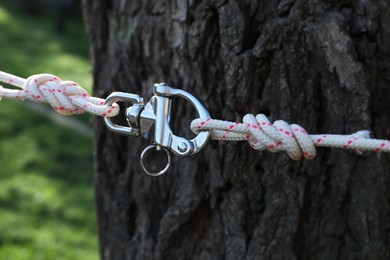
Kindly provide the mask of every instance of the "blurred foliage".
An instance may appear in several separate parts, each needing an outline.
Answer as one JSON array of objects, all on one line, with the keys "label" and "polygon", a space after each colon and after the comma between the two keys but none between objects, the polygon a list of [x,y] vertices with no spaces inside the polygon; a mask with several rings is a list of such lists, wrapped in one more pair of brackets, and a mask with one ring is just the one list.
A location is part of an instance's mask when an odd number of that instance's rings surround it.
[{"label": "blurred foliage", "polygon": [[[57,125],[45,118],[30,111],[18,101],[2,100],[0,104],[0,259],[98,259],[96,227],[92,182],[92,140]],[[0,69],[24,77],[37,73],[49,72],[65,79],[71,79],[88,88],[91,84],[90,69],[87,41],[83,31],[83,25],[78,21],[68,21],[67,34],[59,35],[55,32],[54,17],[49,15],[42,16],[26,17],[9,6],[5,7],[0,1],[0,30],[3,34],[0,38]]]},{"label": "blurred foliage", "polygon": [[77,82],[83,87],[88,89],[91,85],[90,68],[88,53],[88,46],[83,26],[80,22],[69,20],[67,26],[68,30],[66,34],[59,34],[55,33],[55,23],[56,19],[55,15],[51,16],[23,16],[19,13],[11,12],[3,7],[0,10],[0,30],[2,34],[0,38],[0,58],[1,66],[6,68],[7,72],[14,73],[22,77],[26,77],[38,73],[49,72],[58,76],[63,79],[71,79]]}]

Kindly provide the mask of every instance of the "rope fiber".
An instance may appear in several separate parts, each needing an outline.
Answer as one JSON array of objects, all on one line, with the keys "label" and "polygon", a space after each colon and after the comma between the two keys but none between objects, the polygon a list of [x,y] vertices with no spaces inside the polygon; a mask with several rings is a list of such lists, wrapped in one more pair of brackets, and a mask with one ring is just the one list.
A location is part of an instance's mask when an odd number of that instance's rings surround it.
[{"label": "rope fiber", "polygon": [[[390,140],[370,139],[368,130],[363,130],[351,135],[337,135],[331,134],[313,135],[309,135],[304,128],[296,124],[289,124],[282,120],[276,121],[272,124],[265,115],[260,114],[256,116],[248,114],[243,118],[243,123],[225,121],[213,119],[196,119],[192,121],[191,128],[194,133],[198,133],[202,131],[207,131],[211,132],[211,139],[217,140],[236,141],[248,141],[251,147],[257,150],[268,150],[272,152],[276,152],[285,151],[292,159],[297,160],[303,157],[308,159],[312,159],[316,156],[316,151],[315,147],[333,147],[345,149],[352,149],[359,153],[366,150],[370,150],[378,152],[390,152]],[[21,89],[8,89],[0,86],[0,98],[19,99],[23,100],[28,99],[37,102],[46,102],[50,104],[54,110],[63,115],[70,115],[88,112],[95,115],[106,117],[111,117],[116,116],[119,112],[119,106],[115,103],[111,106],[105,105],[105,100],[100,98],[90,96],[87,91],[74,82],[70,81],[63,81],[59,78],[50,74],[40,74],[31,76],[27,80],[4,72],[0,71],[0,81],[14,86]]]},{"label": "rope fiber", "polygon": [[54,110],[63,115],[67,115],[80,114],[86,112],[100,116],[111,117],[116,116],[119,112],[119,106],[115,103],[111,106],[105,105],[105,100],[100,98],[91,97],[86,90],[81,87],[76,83],[71,81],[63,81],[59,78],[50,74],[40,74],[31,76],[27,80],[4,72],[0,71],[0,81],[14,86],[21,89],[8,89],[0,86],[0,99],[4,98],[15,99],[27,99],[36,102],[45,102],[50,104]]},{"label": "rope fiber", "polygon": [[198,133],[202,131],[211,131],[211,139],[215,140],[238,141],[248,141],[252,148],[258,150],[268,150],[272,152],[276,152],[285,151],[292,159],[297,160],[303,156],[308,159],[312,159],[316,156],[316,151],[315,147],[332,147],[346,149],[352,149],[359,153],[366,150],[370,150],[378,152],[390,152],[390,140],[371,139],[369,136],[369,131],[365,130],[359,131],[351,135],[339,135],[331,134],[309,135],[304,128],[296,124],[289,124],[282,120],[276,121],[272,124],[265,115],[261,114],[255,116],[251,114],[246,114],[243,119],[243,123],[232,122],[212,119],[196,119],[192,121],[191,128],[194,133]]}]

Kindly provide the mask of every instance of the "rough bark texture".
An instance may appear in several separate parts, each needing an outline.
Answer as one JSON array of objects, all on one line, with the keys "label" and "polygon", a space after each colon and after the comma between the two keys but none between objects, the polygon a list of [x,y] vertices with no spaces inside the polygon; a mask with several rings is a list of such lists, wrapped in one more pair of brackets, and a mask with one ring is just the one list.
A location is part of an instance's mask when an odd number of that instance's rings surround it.
[{"label": "rough bark texture", "polygon": [[[84,10],[92,47],[95,94],[105,97],[114,90],[139,94],[147,99],[151,96],[153,83],[166,82],[190,92],[205,104],[214,118],[240,121],[245,113],[267,113],[271,120],[282,119],[302,125],[311,133],[349,133],[368,128],[376,138],[390,139],[390,28],[390,3],[386,0],[342,0],[279,1],[203,0],[138,1],[122,0],[84,0]],[[313,161],[293,161],[287,155],[254,151],[245,143],[211,142],[206,149],[195,158],[187,159],[175,158],[168,174],[158,178],[147,177],[138,164],[140,152],[148,144],[139,138],[122,137],[108,131],[100,118],[95,121],[96,161],[95,179],[101,255],[104,259],[390,259],[390,173],[390,156],[369,153],[359,156],[350,151],[321,148]],[[184,105],[175,112],[175,127],[189,134],[188,125],[193,117],[192,110]]]}]

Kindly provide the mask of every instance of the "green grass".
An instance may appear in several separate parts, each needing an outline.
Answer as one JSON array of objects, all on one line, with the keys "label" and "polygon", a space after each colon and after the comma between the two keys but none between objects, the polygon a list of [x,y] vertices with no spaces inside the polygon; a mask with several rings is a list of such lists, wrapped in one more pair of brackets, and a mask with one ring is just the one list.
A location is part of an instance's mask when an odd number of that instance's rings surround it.
[{"label": "green grass", "polygon": [[[92,182],[92,140],[55,124],[47,119],[28,110],[18,101],[1,100],[0,105],[0,259],[98,259],[96,226]],[[87,41],[81,23],[76,21],[71,22],[66,35],[60,36],[54,32],[54,18],[49,16],[37,17],[27,17],[17,12],[0,5],[0,69],[22,77],[45,72],[55,74],[64,79],[73,80],[88,88],[91,84],[90,69]]]}]

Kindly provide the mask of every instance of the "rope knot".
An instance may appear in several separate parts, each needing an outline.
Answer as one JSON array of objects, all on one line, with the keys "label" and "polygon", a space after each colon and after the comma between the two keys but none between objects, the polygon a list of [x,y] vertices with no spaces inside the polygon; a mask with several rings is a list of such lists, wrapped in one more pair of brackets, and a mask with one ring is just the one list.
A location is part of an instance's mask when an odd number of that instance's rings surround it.
[{"label": "rope knot", "polygon": [[76,83],[71,81],[63,81],[59,78],[53,75],[49,74],[40,74],[38,75],[33,75],[27,79],[23,86],[25,95],[25,97],[33,101],[38,102],[46,102],[50,104],[58,113],[65,115],[70,115],[83,113],[84,111],[77,106],[73,104],[74,99],[85,99],[90,97],[88,93]]},{"label": "rope knot", "polygon": [[[269,150],[273,152],[285,151],[293,159],[297,160],[303,156],[308,159],[313,159],[316,154],[315,147],[335,147],[345,149],[352,149],[359,154],[363,151],[368,150],[379,152],[390,152],[390,140],[371,139],[369,135],[369,131],[363,130],[350,135],[332,134],[320,134],[310,135],[300,126],[296,124],[288,124],[287,122],[280,120],[270,123],[266,116],[259,114],[256,117],[248,113],[244,118],[242,123],[211,119],[212,118],[202,118],[196,119],[191,122],[191,130],[196,133],[203,131],[209,131],[211,134],[211,138],[215,140],[248,141],[252,148],[259,150]],[[119,107],[115,102],[111,105],[106,105],[104,99],[92,97],[82,88],[76,83],[69,81],[63,81],[57,77],[49,74],[43,74],[31,76],[26,80],[11,74],[0,71],[0,81],[17,87],[22,89],[12,89],[0,87],[0,98],[21,99],[27,98],[34,101],[47,102],[58,112],[65,115],[76,114],[86,112],[105,117],[112,117],[117,115],[119,111]]]},{"label": "rope knot", "polygon": [[87,91],[76,83],[71,81],[63,81],[59,78],[50,74],[40,74],[31,76],[26,80],[4,73],[0,75],[4,77],[3,81],[15,86],[22,88],[22,90],[6,89],[0,86],[0,98],[3,97],[18,99],[28,99],[37,102],[48,102],[59,114],[67,115],[80,114],[86,112],[105,117],[112,117],[117,115],[119,111],[119,106],[115,103],[112,105],[106,105],[104,99],[93,97],[90,96]]},{"label": "rope knot", "polygon": [[259,150],[267,150],[274,152],[285,151],[292,159],[297,160],[303,156],[308,159],[313,159],[316,154],[314,143],[307,133],[305,129],[296,124],[289,124],[285,121],[281,120],[276,121],[272,124],[264,114],[260,114],[255,117],[251,114],[244,115],[243,121],[245,124],[250,135],[248,141],[252,148]]},{"label": "rope knot", "polygon": [[265,115],[261,114],[255,116],[251,114],[246,114],[243,119],[243,123],[235,123],[218,120],[206,119],[196,119],[191,124],[191,129],[196,133],[203,131],[211,131],[212,135],[212,139],[227,140],[232,140],[237,141],[244,140],[248,141],[252,148],[259,150],[268,150],[272,152],[276,152],[285,151],[292,159],[297,160],[303,156],[308,159],[313,159],[316,154],[315,146],[312,139],[302,127],[296,124],[289,124],[282,120],[276,121],[272,124]]},{"label": "rope knot", "polygon": [[215,140],[244,141],[248,141],[252,148],[259,150],[267,150],[274,152],[285,151],[292,159],[297,160],[303,156],[308,159],[313,159],[316,154],[315,147],[335,147],[345,149],[352,149],[359,154],[363,151],[368,150],[379,152],[390,152],[390,140],[371,139],[367,130],[362,130],[350,135],[330,134],[322,134],[310,135],[300,126],[296,124],[289,124],[282,120],[276,121],[272,124],[265,115],[261,114],[255,116],[248,114],[243,117],[243,123],[232,122],[212,119],[196,119],[191,122],[191,128],[193,132],[198,133],[202,131],[207,131],[211,132],[211,138]]}]

